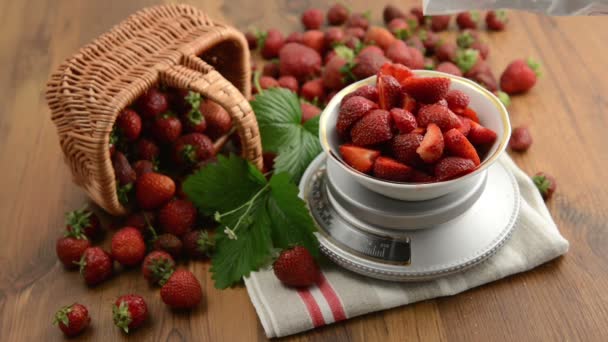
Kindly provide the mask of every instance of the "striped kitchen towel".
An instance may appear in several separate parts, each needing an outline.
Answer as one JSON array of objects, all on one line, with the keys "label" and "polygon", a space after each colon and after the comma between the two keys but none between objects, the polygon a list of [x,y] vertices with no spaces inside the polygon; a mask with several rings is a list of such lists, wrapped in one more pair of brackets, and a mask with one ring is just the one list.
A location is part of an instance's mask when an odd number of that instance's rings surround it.
[{"label": "striped kitchen towel", "polygon": [[522,198],[520,213],[513,233],[509,241],[493,256],[483,263],[466,271],[431,281],[414,283],[402,283],[383,281],[361,276],[341,268],[327,261],[321,265],[322,274],[315,286],[298,290],[285,287],[278,281],[270,269],[252,273],[245,281],[247,289],[267,336],[271,338],[285,336],[368,313],[387,309],[427,299],[457,294],[467,290],[535,267],[567,252],[569,244],[560,234],[541,197],[528,176],[516,166],[507,155],[501,157],[500,162],[513,172],[519,185]]}]

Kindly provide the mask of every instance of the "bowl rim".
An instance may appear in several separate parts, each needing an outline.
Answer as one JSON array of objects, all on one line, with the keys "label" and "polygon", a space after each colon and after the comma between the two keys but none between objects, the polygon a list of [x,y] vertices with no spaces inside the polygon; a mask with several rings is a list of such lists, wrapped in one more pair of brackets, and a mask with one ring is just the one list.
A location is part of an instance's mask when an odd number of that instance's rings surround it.
[{"label": "bowl rim", "polygon": [[472,81],[465,78],[441,72],[429,70],[412,70],[416,76],[431,77],[445,77],[451,79],[451,82],[455,82],[466,86],[484,97],[497,108],[503,127],[503,133],[502,138],[497,148],[493,154],[485,159],[473,172],[457,178],[445,181],[422,183],[400,182],[379,179],[367,174],[361,172],[353,168],[336,155],[337,151],[333,151],[330,145],[327,137],[328,133],[328,123],[329,113],[336,109],[340,104],[343,97],[361,87],[367,85],[375,84],[377,75],[374,75],[349,85],[340,90],[330,101],[321,114],[319,124],[319,138],[324,152],[334,159],[352,175],[358,177],[362,177],[367,181],[380,186],[390,185],[398,188],[409,189],[419,189],[423,186],[427,188],[433,188],[445,186],[473,177],[489,167],[500,157],[506,148],[511,132],[511,128],[508,111],[499,99],[492,93],[480,85]]}]

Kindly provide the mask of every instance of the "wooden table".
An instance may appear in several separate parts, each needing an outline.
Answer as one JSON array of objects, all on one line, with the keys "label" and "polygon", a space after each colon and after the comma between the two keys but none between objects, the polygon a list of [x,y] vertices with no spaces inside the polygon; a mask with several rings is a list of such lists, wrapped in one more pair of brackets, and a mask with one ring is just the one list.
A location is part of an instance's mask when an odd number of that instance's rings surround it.
[{"label": "wooden table", "polygon": [[[605,179],[608,162],[608,67],[608,20],[604,18],[553,18],[532,14],[512,13],[507,32],[489,35],[492,66],[498,73],[512,58],[534,56],[543,62],[543,78],[530,94],[514,99],[510,109],[513,125],[529,124],[536,142],[529,152],[514,156],[516,162],[529,173],[541,170],[554,174],[559,182],[557,194],[548,204],[561,231],[572,245],[566,256],[531,271],[453,297],[437,299],[365,316],[292,337],[290,340],[376,341],[453,340],[457,341],[490,340],[606,340],[608,335],[608,183]],[[173,314],[159,299],[157,290],[149,288],[137,270],[128,271],[93,289],[85,287],[77,272],[65,272],[55,256],[55,241],[63,228],[63,213],[82,206],[87,200],[83,192],[71,183],[69,172],[63,163],[56,133],[43,97],[44,86],[49,74],[63,59],[131,13],[156,1],[111,1],[25,0],[0,2],[0,102],[3,108],[0,118],[0,164],[2,168],[0,206],[0,341],[45,341],[62,339],[59,329],[51,326],[52,315],[59,307],[77,301],[88,306],[93,320],[92,328],[82,337],[103,341],[123,339],[124,335],[111,324],[111,305],[120,293],[137,292],[147,297],[152,317],[147,326],[132,334],[137,339],[226,341],[265,340],[264,333],[243,287],[222,291],[214,290],[207,263],[192,263],[188,266],[198,274],[207,297],[199,309],[188,314]],[[278,27],[285,31],[299,28],[299,13],[310,6],[328,7],[321,1],[263,1],[210,0],[192,2],[215,18],[226,20],[243,29],[254,25],[261,28]],[[383,2],[358,0],[350,7],[361,12],[371,6],[374,21],[380,22]]]}]

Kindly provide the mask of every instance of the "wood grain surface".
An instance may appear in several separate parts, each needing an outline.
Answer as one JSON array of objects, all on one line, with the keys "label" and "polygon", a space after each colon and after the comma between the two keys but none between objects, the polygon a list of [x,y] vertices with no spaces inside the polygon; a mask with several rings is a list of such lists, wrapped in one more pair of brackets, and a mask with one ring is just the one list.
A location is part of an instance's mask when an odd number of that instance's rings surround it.
[{"label": "wood grain surface", "polygon": [[[513,58],[532,56],[543,62],[543,78],[529,94],[515,98],[510,109],[513,125],[530,125],[535,142],[530,151],[522,155],[514,154],[515,161],[529,174],[541,170],[554,174],[559,183],[556,196],[548,204],[563,234],[572,243],[568,255],[534,270],[451,297],[437,299],[369,315],[287,338],[291,341],[456,341],[533,340],[608,341],[608,183],[605,179],[608,160],[608,19],[599,17],[558,18],[518,12],[512,13],[507,32],[485,35],[491,47],[491,64],[497,73]],[[172,313],[160,300],[158,291],[148,287],[138,270],[129,270],[93,289],[85,287],[77,272],[65,272],[55,256],[54,246],[63,226],[63,212],[83,206],[87,201],[83,192],[72,184],[68,170],[63,163],[56,133],[43,97],[44,86],[51,71],[64,59],[131,13],[156,1],[138,0],[71,1],[67,0],[2,0],[0,5],[0,103],[3,107],[0,116],[0,274],[0,341],[55,341],[63,338],[59,330],[51,325],[52,316],[59,307],[77,301],[88,306],[93,326],[80,338],[103,341],[127,339],[111,322],[111,305],[120,294],[138,292],[148,300],[151,316],[150,322],[129,337],[138,340],[256,341],[266,339],[244,287],[222,291],[214,290],[207,263],[198,262],[187,265],[199,276],[206,294],[203,306],[191,313]],[[244,29],[254,25],[260,28],[278,27],[285,32],[299,28],[299,13],[312,6],[326,9],[329,5],[319,0],[203,0],[189,2],[205,10],[212,16]],[[356,11],[371,9],[374,21],[379,23],[384,2],[358,0],[348,4]],[[405,7],[413,3],[398,1]]]}]

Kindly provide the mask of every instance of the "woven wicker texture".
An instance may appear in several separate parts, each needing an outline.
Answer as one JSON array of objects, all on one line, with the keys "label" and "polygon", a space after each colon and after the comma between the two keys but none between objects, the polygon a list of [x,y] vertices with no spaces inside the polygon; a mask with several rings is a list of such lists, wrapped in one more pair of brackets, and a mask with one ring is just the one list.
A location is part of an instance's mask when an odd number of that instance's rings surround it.
[{"label": "woven wicker texture", "polygon": [[[124,215],[128,210],[118,202],[114,172],[109,154],[109,138],[117,115],[148,89],[159,82],[174,87],[196,91],[218,103],[227,110],[241,139],[244,157],[261,169],[262,163],[261,144],[257,122],[246,98],[250,96],[250,77],[249,54],[246,41],[240,32],[228,26],[214,22],[198,9],[185,5],[168,5],[148,8],[135,13],[64,62],[52,76],[47,86],[46,98],[52,113],[52,120],[56,125],[65,159],[71,170],[75,183],[84,188],[94,202],[113,215]],[[224,142],[226,137],[217,139]]]}]

